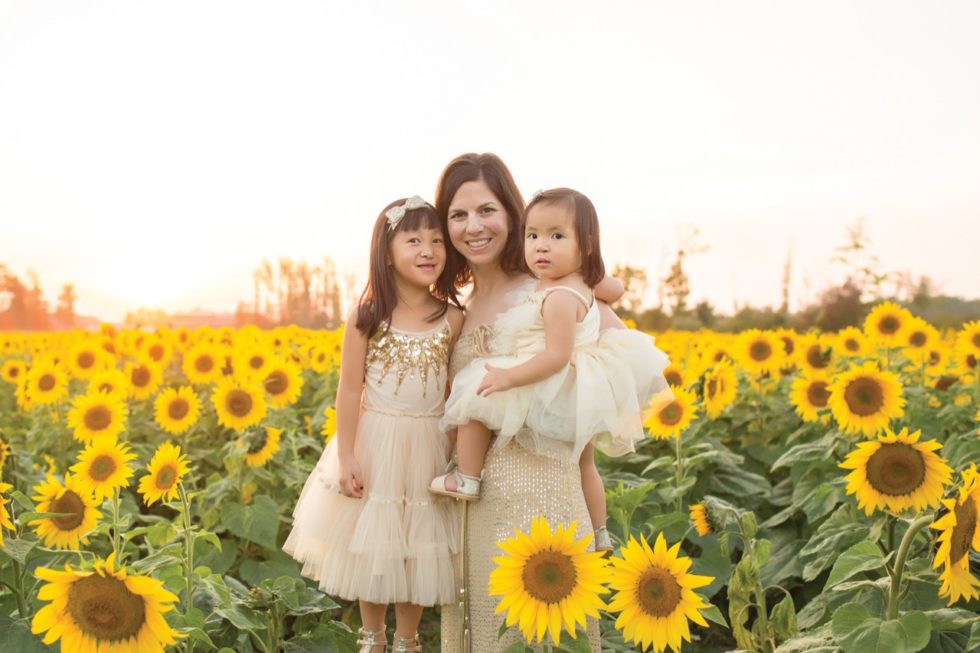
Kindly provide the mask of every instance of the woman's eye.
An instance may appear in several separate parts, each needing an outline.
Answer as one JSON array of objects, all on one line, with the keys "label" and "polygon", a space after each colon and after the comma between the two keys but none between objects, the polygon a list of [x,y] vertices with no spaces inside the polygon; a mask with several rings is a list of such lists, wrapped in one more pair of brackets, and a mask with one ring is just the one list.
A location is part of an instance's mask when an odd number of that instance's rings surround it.
[{"label": "woman's eye", "polygon": [[465,214],[460,212],[458,212],[450,215],[450,219],[453,220],[459,220],[465,218]]},{"label": "woman's eye", "polygon": [[495,212],[495,208],[493,207],[484,207],[479,211],[483,214],[489,214]]}]

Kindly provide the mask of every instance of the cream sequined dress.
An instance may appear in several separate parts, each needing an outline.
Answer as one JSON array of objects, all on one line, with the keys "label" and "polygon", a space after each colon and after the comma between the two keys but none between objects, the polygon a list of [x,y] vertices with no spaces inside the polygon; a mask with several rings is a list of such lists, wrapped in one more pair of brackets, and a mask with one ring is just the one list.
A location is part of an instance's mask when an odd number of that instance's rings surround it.
[{"label": "cream sequined dress", "polygon": [[349,600],[360,599],[378,603],[407,602],[428,606],[455,601],[456,592],[452,555],[458,552],[459,518],[455,500],[433,496],[427,490],[430,479],[444,471],[452,449],[438,422],[443,411],[449,347],[452,337],[446,320],[425,333],[383,329],[368,342],[362,411],[357,428],[354,453],[363,473],[364,497],[348,498],[339,493],[337,438],[332,438],[304,486],[293,513],[294,525],[282,549],[303,564],[302,574],[318,581],[322,592]]},{"label": "cream sequined dress", "polygon": [[[565,462],[529,452],[514,439],[504,446],[491,448],[485,459],[481,499],[469,504],[467,510],[468,540],[463,553],[468,557],[468,590],[471,637],[470,651],[461,653],[492,653],[502,651],[521,637],[516,627],[498,639],[498,632],[504,616],[493,614],[500,597],[490,597],[488,590],[489,575],[494,566],[492,558],[502,554],[496,543],[514,535],[516,529],[529,532],[532,517],[544,515],[551,524],[577,522],[577,537],[582,538],[593,531],[582,491],[580,469],[577,462]],[[452,355],[451,370],[455,373],[476,357],[506,353],[494,350],[494,334],[492,328],[483,325],[459,336]],[[460,653],[460,610],[454,605],[442,605],[441,636],[443,653]],[[588,631],[593,650],[600,652],[597,622],[590,620]],[[457,573],[460,566],[457,558]]]}]

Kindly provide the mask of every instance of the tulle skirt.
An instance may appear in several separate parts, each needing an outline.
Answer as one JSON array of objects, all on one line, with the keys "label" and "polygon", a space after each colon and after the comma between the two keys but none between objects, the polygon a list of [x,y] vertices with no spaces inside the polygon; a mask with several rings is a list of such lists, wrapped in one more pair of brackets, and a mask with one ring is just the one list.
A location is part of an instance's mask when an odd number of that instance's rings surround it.
[{"label": "tulle skirt", "polygon": [[339,491],[337,438],[331,440],[304,486],[293,513],[294,525],[282,549],[303,564],[302,574],[317,581],[322,592],[349,600],[363,600],[376,603],[407,602],[425,606],[454,602],[456,597],[452,557],[458,550],[458,513],[454,500],[432,496],[427,490],[430,479],[444,471],[452,450],[446,434],[438,428],[438,417],[393,415],[367,409],[360,418],[354,452],[363,473],[364,489],[362,498],[346,498]]}]

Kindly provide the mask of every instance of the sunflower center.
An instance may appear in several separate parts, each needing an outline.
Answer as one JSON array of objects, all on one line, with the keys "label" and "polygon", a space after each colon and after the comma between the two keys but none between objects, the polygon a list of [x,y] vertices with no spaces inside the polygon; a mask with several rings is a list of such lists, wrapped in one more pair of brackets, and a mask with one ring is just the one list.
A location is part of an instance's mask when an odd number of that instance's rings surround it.
[{"label": "sunflower center", "polygon": [[90,478],[98,482],[103,482],[111,476],[116,471],[117,467],[115,459],[111,456],[103,454],[94,458],[90,465],[89,473],[88,474]]},{"label": "sunflower center", "polygon": [[682,382],[682,378],[679,372],[675,370],[670,370],[665,374],[665,378],[669,385],[674,386],[680,386]]},{"label": "sunflower center", "polygon": [[795,347],[794,342],[791,338],[783,336],[781,339],[783,343],[783,347],[784,351],[787,355],[791,355],[795,351]]},{"label": "sunflower center", "polygon": [[554,551],[540,551],[530,557],[526,563],[522,572],[522,580],[526,591],[534,598],[545,603],[556,603],[568,597],[575,587],[577,576],[573,562],[567,555]]},{"label": "sunflower center", "polygon": [[8,371],[8,377],[12,379],[13,379],[19,376],[20,370],[17,366],[10,368]]},{"label": "sunflower center", "polygon": [[974,355],[970,354],[966,356],[965,361],[968,368],[973,369],[977,367],[978,360]]},{"label": "sunflower center", "polygon": [[909,336],[908,341],[913,347],[921,347],[925,345],[927,340],[927,337],[925,333],[921,331],[916,331]]},{"label": "sunflower center", "polygon": [[90,368],[95,362],[95,356],[90,352],[82,352],[77,358],[77,362],[80,368],[85,369]]},{"label": "sunflower center", "polygon": [[111,393],[115,391],[115,388],[112,383],[107,381],[104,381],[99,384],[98,389],[100,392]]},{"label": "sunflower center", "polygon": [[188,415],[190,408],[188,402],[183,398],[174,398],[169,404],[167,411],[170,418],[174,420],[180,420]]},{"label": "sunflower center", "polygon": [[814,406],[822,408],[827,406],[830,393],[827,389],[827,383],[824,381],[812,381],[807,388],[807,397],[810,404]]},{"label": "sunflower center", "polygon": [[878,329],[880,333],[887,335],[891,335],[897,332],[901,325],[900,320],[893,316],[885,316],[878,324]]},{"label": "sunflower center", "polygon": [[267,435],[263,432],[256,441],[251,444],[248,450],[247,454],[255,454],[259,452],[266,446],[267,440]]},{"label": "sunflower center", "polygon": [[852,338],[845,339],[844,345],[847,350],[852,352],[856,352],[860,350],[860,345],[856,339]]},{"label": "sunflower center", "polygon": [[951,386],[958,381],[958,377],[953,375],[945,375],[940,377],[935,386],[937,390],[941,391],[945,391]]},{"label": "sunflower center", "polygon": [[236,417],[244,417],[248,415],[252,409],[253,401],[249,393],[237,389],[233,389],[228,393],[225,404],[228,411]]},{"label": "sunflower center", "polygon": [[659,416],[662,423],[669,426],[673,426],[680,422],[683,415],[683,411],[679,404],[675,401],[673,401],[661,409]]},{"label": "sunflower center", "polygon": [[950,562],[955,563],[962,559],[969,551],[977,526],[977,506],[973,497],[968,497],[965,503],[954,508],[956,520],[951,539]]},{"label": "sunflower center", "polygon": [[249,360],[249,365],[252,369],[257,370],[262,368],[264,363],[264,359],[260,356],[252,356]]},{"label": "sunflower center", "polygon": [[719,383],[717,379],[711,378],[707,383],[705,388],[706,394],[708,398],[712,398],[718,393],[719,389]]},{"label": "sunflower center", "polygon": [[96,573],[71,583],[68,595],[67,608],[78,628],[87,635],[97,639],[111,642],[124,641],[137,636],[145,622],[145,606],[143,597],[130,592],[122,581],[113,577],[103,577]]},{"label": "sunflower center", "polygon": [[38,388],[43,391],[49,391],[56,386],[56,380],[53,374],[43,374],[38,381]]},{"label": "sunflower center", "polygon": [[980,331],[977,331],[972,337],[972,343],[975,347],[980,348]]},{"label": "sunflower center", "polygon": [[882,445],[869,459],[867,465],[867,478],[870,485],[879,493],[891,496],[901,496],[910,494],[922,485],[926,476],[925,462],[920,452],[908,444],[902,443],[888,443]]},{"label": "sunflower center", "polygon": [[640,579],[637,586],[637,597],[642,609],[645,614],[655,617],[667,617],[677,608],[681,598],[681,588],[674,577],[667,569],[656,567],[647,571]]},{"label": "sunflower center", "polygon": [[87,429],[94,431],[102,430],[106,428],[111,424],[112,418],[110,410],[105,405],[98,405],[92,407],[86,411],[83,421]]},{"label": "sunflower center", "polygon": [[155,480],[156,487],[161,490],[166,490],[172,488],[177,477],[177,471],[175,467],[171,465],[166,465],[158,470]]},{"label": "sunflower center", "polygon": [[862,417],[875,414],[883,407],[884,395],[881,385],[873,379],[865,377],[859,377],[850,382],[846,387],[844,393],[844,398],[851,412]]},{"label": "sunflower center", "polygon": [[195,369],[199,372],[204,373],[210,372],[213,368],[215,364],[213,360],[210,356],[199,356],[195,361],[194,365]]},{"label": "sunflower center", "polygon": [[817,369],[822,369],[827,367],[830,362],[830,357],[829,352],[824,352],[819,345],[812,345],[807,349],[806,356],[807,361],[810,366]]},{"label": "sunflower center", "polygon": [[287,375],[280,370],[275,370],[265,379],[265,389],[272,395],[279,395],[286,391],[289,385],[289,381]]},{"label": "sunflower center", "polygon": [[749,352],[750,356],[753,360],[761,362],[766,360],[772,356],[772,347],[767,341],[755,341],[750,345]]},{"label": "sunflower center", "polygon": [[940,356],[939,352],[935,351],[931,351],[929,355],[929,365],[937,365],[940,361]]},{"label": "sunflower center", "polygon": [[79,495],[69,489],[59,498],[51,502],[50,507],[50,512],[57,513],[71,513],[64,516],[50,519],[61,531],[69,531],[78,527],[83,522],[85,506]]},{"label": "sunflower center", "polygon": [[134,368],[131,376],[131,380],[134,386],[139,387],[144,387],[150,382],[151,374],[149,370],[144,365]]},{"label": "sunflower center", "polygon": [[150,347],[148,352],[150,357],[154,360],[159,362],[163,357],[164,351],[164,347],[159,344],[155,344]]},{"label": "sunflower center", "polygon": [[728,354],[724,351],[718,351],[714,354],[713,358],[713,362],[721,362],[727,355]]}]

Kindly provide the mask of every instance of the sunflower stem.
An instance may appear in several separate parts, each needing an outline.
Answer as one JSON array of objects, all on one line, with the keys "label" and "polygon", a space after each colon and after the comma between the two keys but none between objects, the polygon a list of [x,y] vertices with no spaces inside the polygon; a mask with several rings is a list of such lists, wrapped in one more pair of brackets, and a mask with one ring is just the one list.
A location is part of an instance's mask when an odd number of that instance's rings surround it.
[{"label": "sunflower stem", "polygon": [[120,495],[119,495],[120,489],[114,487],[111,501],[112,505],[112,516],[113,522],[112,527],[113,533],[112,540],[113,552],[115,553],[117,564],[122,564],[121,555],[121,535],[119,523]]},{"label": "sunflower stem", "polygon": [[683,461],[681,443],[681,434],[678,433],[675,437],[675,452],[676,456],[675,479],[677,495],[676,500],[677,505],[676,510],[683,513],[683,492],[681,488],[684,478]]},{"label": "sunflower stem", "polygon": [[16,597],[18,610],[18,616],[23,619],[30,615],[25,596],[23,575],[24,571],[20,563],[12,558],[12,569],[14,581],[14,587],[11,588]]},{"label": "sunflower stem", "polygon": [[[182,513],[184,529],[185,561],[185,619],[189,622],[191,610],[193,609],[193,548],[194,542],[190,514],[190,504],[182,483],[177,484],[179,498],[182,506]],[[186,653],[192,653],[194,646],[193,638],[187,638],[185,649]]]},{"label": "sunflower stem", "polygon": [[933,518],[932,513],[918,518],[911,523],[905,533],[899,546],[894,567],[895,571],[890,588],[885,620],[892,620],[898,618],[899,607],[901,596],[901,582],[907,555],[913,541],[918,532],[932,522]]}]

